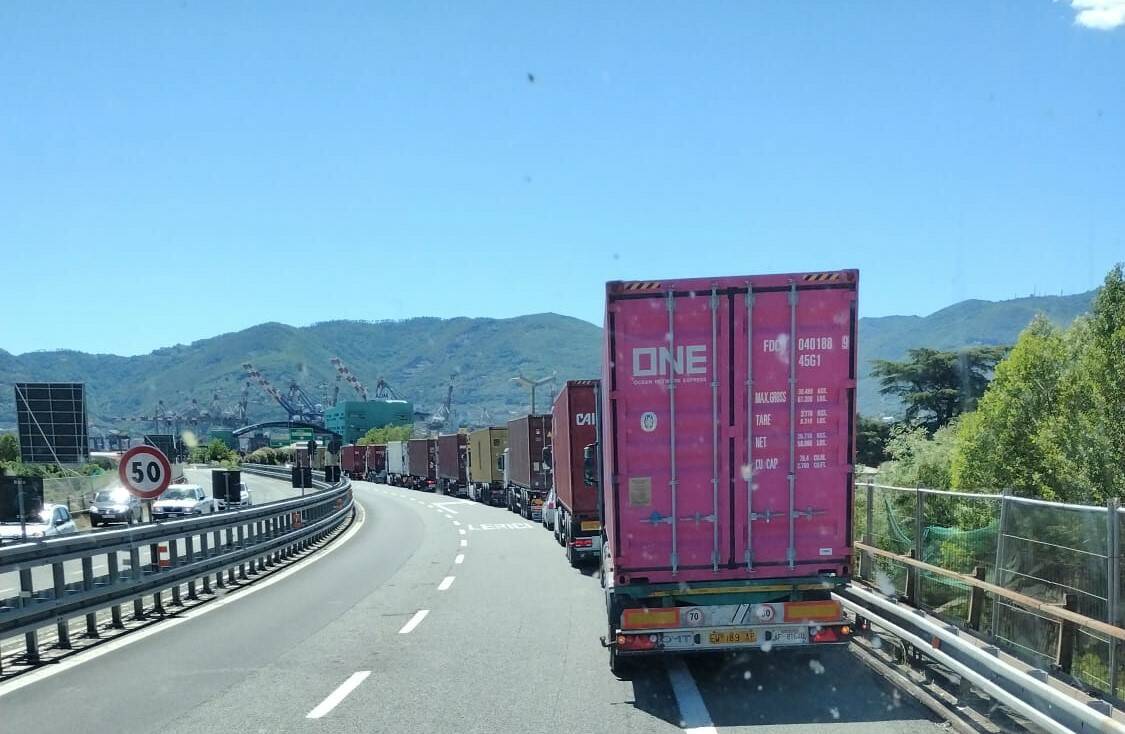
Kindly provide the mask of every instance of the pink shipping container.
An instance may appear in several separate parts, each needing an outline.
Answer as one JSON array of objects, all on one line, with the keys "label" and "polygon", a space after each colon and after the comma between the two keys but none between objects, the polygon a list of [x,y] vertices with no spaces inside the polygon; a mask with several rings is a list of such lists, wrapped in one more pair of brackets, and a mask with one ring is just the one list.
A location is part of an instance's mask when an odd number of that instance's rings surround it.
[{"label": "pink shipping container", "polygon": [[364,479],[366,472],[366,454],[365,447],[349,444],[341,447],[340,456],[340,464],[341,470],[351,478],[356,479]]},{"label": "pink shipping container", "polygon": [[[712,582],[725,588],[764,589],[763,580],[809,578],[827,589],[848,579],[852,563],[851,514],[856,374],[857,270],[607,284],[600,452],[607,551],[605,555],[611,634],[620,629],[622,608],[638,605],[652,585],[675,584],[687,592]],[[830,619],[828,593],[806,594],[795,592],[772,597],[759,593],[758,601],[821,600],[818,614]],[[792,641],[812,642],[813,633],[795,628]],[[791,616],[779,606],[760,614]],[[697,618],[669,621],[669,624],[698,625]],[[718,602],[680,599],[679,604],[713,604]],[[711,641],[720,648],[728,638],[718,636]]]}]

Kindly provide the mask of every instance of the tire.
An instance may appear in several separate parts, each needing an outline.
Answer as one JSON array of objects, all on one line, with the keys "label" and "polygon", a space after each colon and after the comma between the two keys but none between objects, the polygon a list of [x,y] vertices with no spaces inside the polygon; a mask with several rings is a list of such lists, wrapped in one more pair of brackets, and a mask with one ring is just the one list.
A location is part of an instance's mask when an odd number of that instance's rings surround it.
[{"label": "tire", "polygon": [[[615,646],[611,645],[609,649],[609,666],[612,674],[620,679],[629,679],[635,670],[635,661],[629,658],[618,655]],[[614,628],[622,610],[616,603],[610,601],[608,612],[608,629],[607,640],[612,642],[614,638]]]},{"label": "tire", "polygon": [[96,528],[99,526],[99,522],[96,520],[92,519],[91,518],[90,523],[91,528]]}]

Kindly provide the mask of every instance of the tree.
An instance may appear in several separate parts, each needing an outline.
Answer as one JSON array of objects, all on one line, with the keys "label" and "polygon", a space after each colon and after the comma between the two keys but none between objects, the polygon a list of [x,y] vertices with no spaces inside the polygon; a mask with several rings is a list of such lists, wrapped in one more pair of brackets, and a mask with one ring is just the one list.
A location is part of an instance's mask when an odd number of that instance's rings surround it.
[{"label": "tree", "polygon": [[212,462],[222,462],[230,459],[234,453],[224,442],[219,439],[214,439],[207,445],[207,452],[208,460]]},{"label": "tree", "polygon": [[871,373],[880,379],[881,394],[899,397],[906,405],[906,418],[910,423],[922,426],[931,434],[960,414],[974,409],[978,400],[984,393],[996,365],[1006,354],[1008,346],[971,347],[954,353],[927,348],[909,349],[907,362],[876,360]]},{"label": "tree", "polygon": [[410,439],[413,433],[413,426],[409,425],[402,425],[400,426],[388,426],[370,429],[364,436],[357,440],[357,444],[361,445],[374,444],[384,444],[390,441],[402,441]]},{"label": "tree", "polygon": [[856,435],[856,443],[857,463],[864,466],[877,467],[889,458],[886,449],[886,445],[891,435],[891,424],[882,420],[861,416],[857,416]]},{"label": "tree", "polygon": [[0,435],[0,462],[13,462],[18,461],[20,457],[19,444],[15,435],[10,433]]},{"label": "tree", "polygon": [[958,488],[992,490],[1011,489],[1021,495],[1056,499],[1055,483],[1051,478],[1050,461],[1039,434],[1058,403],[1058,386],[1067,362],[1079,341],[1073,328],[1069,341],[1047,318],[1037,317],[1022,333],[1008,357],[996,367],[994,380],[981,400],[977,411],[965,417],[961,424],[953,461],[952,482]]}]

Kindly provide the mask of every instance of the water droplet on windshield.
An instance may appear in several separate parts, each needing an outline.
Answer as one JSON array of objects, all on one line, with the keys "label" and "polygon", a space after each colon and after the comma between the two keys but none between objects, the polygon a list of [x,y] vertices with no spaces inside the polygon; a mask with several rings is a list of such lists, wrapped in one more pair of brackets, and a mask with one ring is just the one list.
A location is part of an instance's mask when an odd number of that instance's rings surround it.
[{"label": "water droplet on windshield", "polygon": [[884,572],[880,570],[876,574],[876,584],[881,592],[888,596],[893,596],[897,594],[896,589],[892,579]]},{"label": "water droplet on windshield", "polygon": [[744,680],[748,680],[751,679],[752,675],[751,671],[747,670],[743,672],[743,674]]},{"label": "water droplet on windshield", "polygon": [[814,659],[809,659],[809,668],[817,675],[823,674],[825,672],[825,668],[823,664],[818,660]]},{"label": "water droplet on windshield", "polygon": [[837,707],[830,707],[829,712],[833,719],[839,719],[840,715],[839,711]]},{"label": "water droplet on windshield", "polygon": [[753,476],[752,467],[748,464],[740,466],[740,474],[743,481],[749,481]]},{"label": "water droplet on windshield", "polygon": [[761,650],[766,653],[770,652],[772,648],[772,642],[766,639],[761,646]]}]

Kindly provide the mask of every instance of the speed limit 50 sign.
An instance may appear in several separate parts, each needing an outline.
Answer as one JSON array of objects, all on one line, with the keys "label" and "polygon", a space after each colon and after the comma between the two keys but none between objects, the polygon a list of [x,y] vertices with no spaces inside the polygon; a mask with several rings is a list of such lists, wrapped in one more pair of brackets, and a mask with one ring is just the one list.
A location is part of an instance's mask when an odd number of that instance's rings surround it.
[{"label": "speed limit 50 sign", "polygon": [[168,487],[171,477],[171,466],[166,456],[157,448],[146,445],[130,448],[121,458],[119,466],[119,476],[123,485],[132,494],[144,499],[155,499]]}]

